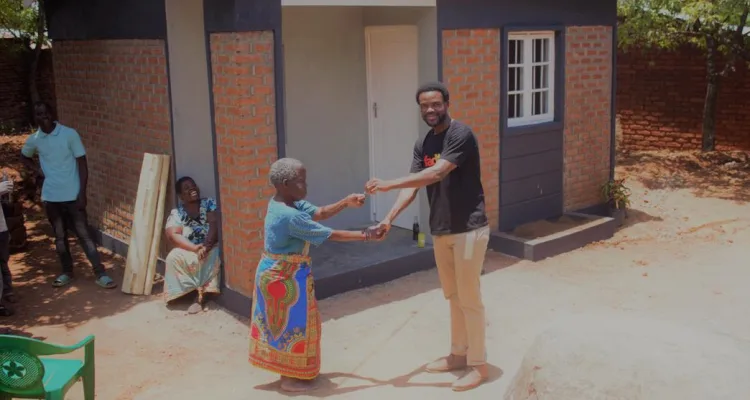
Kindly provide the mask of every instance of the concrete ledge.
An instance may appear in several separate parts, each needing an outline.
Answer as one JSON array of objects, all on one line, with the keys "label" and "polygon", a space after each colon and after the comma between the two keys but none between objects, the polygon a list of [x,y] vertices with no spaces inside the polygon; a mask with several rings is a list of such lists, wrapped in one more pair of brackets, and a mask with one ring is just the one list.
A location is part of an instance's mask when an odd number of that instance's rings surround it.
[{"label": "concrete ledge", "polygon": [[575,250],[593,242],[609,239],[613,236],[616,228],[616,222],[613,218],[581,213],[571,212],[563,215],[574,218],[590,220],[583,224],[554,234],[530,240],[507,233],[501,232],[492,232],[489,247],[494,250],[515,257],[533,261],[537,261]]},{"label": "concrete ledge", "polygon": [[[250,315],[252,304],[252,298],[244,295],[228,287],[224,284],[222,278],[221,290],[220,295],[215,298],[216,303],[221,307],[234,314],[246,319],[250,317]],[[222,272],[222,276],[223,278],[223,270]]]},{"label": "concrete ledge", "polygon": [[413,273],[430,269],[435,266],[435,262],[432,248],[427,247],[411,254],[388,260],[375,262],[371,264],[359,266],[354,269],[316,278],[315,284],[316,298],[322,299],[346,292],[392,281]]}]

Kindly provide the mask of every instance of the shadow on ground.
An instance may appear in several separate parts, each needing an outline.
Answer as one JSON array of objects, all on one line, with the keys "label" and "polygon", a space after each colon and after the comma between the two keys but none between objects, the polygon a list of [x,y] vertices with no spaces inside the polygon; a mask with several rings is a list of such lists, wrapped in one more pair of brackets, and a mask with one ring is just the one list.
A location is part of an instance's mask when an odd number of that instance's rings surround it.
[{"label": "shadow on ground", "polygon": [[28,245],[25,250],[11,256],[10,265],[13,276],[14,291],[20,300],[14,306],[16,313],[3,321],[17,329],[43,325],[56,325],[61,324],[71,328],[95,318],[107,317],[127,310],[139,303],[153,299],[147,296],[132,296],[123,293],[119,287],[122,281],[124,269],[124,258],[100,250],[101,260],[108,272],[118,285],[116,289],[103,289],[94,283],[94,275],[88,261],[76,240],[70,235],[69,241],[74,260],[75,281],[63,288],[53,288],[52,284],[55,278],[62,272],[55,248],[51,227],[45,219],[29,210],[30,214],[27,223]]},{"label": "shadow on ground", "polygon": [[[399,388],[429,387],[436,388],[450,388],[454,380],[462,375],[462,372],[456,372],[444,374],[453,378],[445,382],[431,383],[424,383],[410,382],[413,378],[421,374],[426,374],[425,365],[424,365],[409,373],[387,380],[382,380],[369,377],[365,377],[351,373],[329,373],[321,374],[318,378],[317,387],[310,392],[297,394],[287,393],[281,390],[279,381],[272,383],[255,386],[256,390],[275,392],[284,394],[290,397],[303,396],[322,398],[346,394],[372,388],[384,386],[391,386]],[[489,363],[488,368],[489,375],[485,384],[491,383],[500,379],[503,375],[503,370]],[[344,386],[348,381],[363,382],[352,386]]]},{"label": "shadow on ground", "polygon": [[637,209],[631,208],[626,210],[626,217],[623,222],[623,225],[619,229],[631,227],[640,223],[650,222],[654,221],[659,222],[663,221],[663,217],[652,215]]},{"label": "shadow on ground", "polygon": [[[390,303],[402,301],[433,290],[440,290],[440,284],[436,269],[425,272],[419,272],[400,279],[405,280],[410,279],[410,291],[394,291],[388,289],[388,285],[393,284],[393,282],[362,289],[363,295],[354,301],[337,302],[335,309],[326,306],[327,299],[321,302],[321,317],[323,322],[338,319]],[[493,273],[516,264],[521,260],[488,250],[485,261],[484,270],[485,274]],[[334,299],[348,294],[343,294],[329,299]],[[413,279],[416,274],[419,274],[419,279]]]},{"label": "shadow on ground", "polygon": [[637,172],[637,178],[648,190],[669,189],[689,189],[696,197],[706,197],[717,198],[739,202],[750,202],[750,156],[744,152],[682,152],[650,151],[642,152],[619,153],[617,164],[626,172]]}]

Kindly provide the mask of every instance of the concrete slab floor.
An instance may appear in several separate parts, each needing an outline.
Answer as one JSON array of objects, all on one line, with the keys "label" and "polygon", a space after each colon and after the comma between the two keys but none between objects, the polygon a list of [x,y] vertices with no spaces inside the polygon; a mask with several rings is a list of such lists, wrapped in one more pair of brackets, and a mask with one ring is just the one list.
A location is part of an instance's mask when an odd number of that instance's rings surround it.
[{"label": "concrete slab floor", "polygon": [[320,279],[342,273],[356,270],[366,266],[378,264],[432,249],[428,244],[425,248],[417,248],[416,241],[412,240],[412,231],[398,228],[393,228],[382,242],[329,242],[322,246],[315,248],[311,248],[310,253],[313,259],[315,277]]}]

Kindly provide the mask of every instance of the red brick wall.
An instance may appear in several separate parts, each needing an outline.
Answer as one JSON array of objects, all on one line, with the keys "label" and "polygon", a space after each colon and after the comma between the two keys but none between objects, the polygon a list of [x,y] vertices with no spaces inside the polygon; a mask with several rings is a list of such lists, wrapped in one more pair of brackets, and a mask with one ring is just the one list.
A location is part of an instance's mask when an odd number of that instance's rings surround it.
[{"label": "red brick wall", "polygon": [[[0,132],[7,132],[25,129],[32,123],[30,109],[30,95],[28,90],[29,68],[29,62],[31,55],[28,51],[23,51],[19,44],[12,39],[0,39]],[[51,50],[43,50],[38,67],[37,84],[42,99],[54,105],[55,101]]]},{"label": "red brick wall", "polygon": [[[53,43],[53,56],[57,101],[57,112],[61,123],[77,130],[86,146],[89,169],[88,194],[90,222],[105,233],[128,243],[141,167],[144,153],[171,154],[170,110],[165,45],[164,40],[104,40],[100,41],[62,41]],[[169,183],[168,208],[173,202],[173,185]]]},{"label": "red brick wall", "polygon": [[601,203],[600,188],[608,179],[610,170],[612,55],[612,28],[603,26],[587,26],[583,27],[569,27],[566,32],[565,89],[564,164],[564,210],[575,210]]},{"label": "red brick wall", "polygon": [[500,161],[499,157],[500,91],[500,33],[498,29],[468,29],[464,30],[446,30],[442,31],[443,55],[443,79],[451,94],[450,112],[452,117],[469,125],[473,130],[479,142],[482,167],[482,182],[485,193],[487,214],[492,228],[497,228],[499,221],[499,183]]},{"label": "red brick wall", "polygon": [[[621,133],[620,145],[627,150],[649,150],[666,148],[688,150],[698,150],[701,146],[703,108],[706,91],[706,76],[705,53],[695,48],[685,47],[675,51],[661,50],[634,50],[618,53],[617,90],[617,111]],[[750,149],[750,71],[741,67],[720,86],[717,113],[717,148],[722,149]]]},{"label": "red brick wall", "polygon": [[268,200],[273,193],[267,176],[271,163],[277,159],[275,111],[273,32],[218,33],[210,35],[211,66],[213,81],[213,92],[221,203],[224,260],[227,286],[250,297],[253,292],[255,272],[263,246],[263,223]]}]

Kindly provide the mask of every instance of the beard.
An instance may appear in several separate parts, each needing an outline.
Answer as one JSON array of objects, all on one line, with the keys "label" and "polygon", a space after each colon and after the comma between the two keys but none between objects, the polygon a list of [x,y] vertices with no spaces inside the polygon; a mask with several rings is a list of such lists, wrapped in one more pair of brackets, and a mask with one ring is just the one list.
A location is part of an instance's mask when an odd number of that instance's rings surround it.
[{"label": "beard", "polygon": [[[442,114],[423,115],[423,120],[428,126],[433,127],[433,128],[442,124],[446,121],[447,117],[447,112]],[[435,120],[430,120],[430,117],[437,117],[433,119]]]}]

